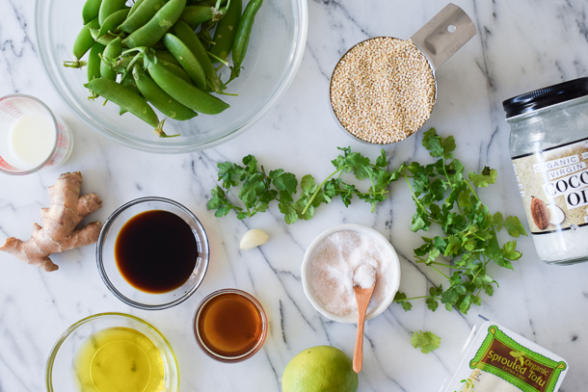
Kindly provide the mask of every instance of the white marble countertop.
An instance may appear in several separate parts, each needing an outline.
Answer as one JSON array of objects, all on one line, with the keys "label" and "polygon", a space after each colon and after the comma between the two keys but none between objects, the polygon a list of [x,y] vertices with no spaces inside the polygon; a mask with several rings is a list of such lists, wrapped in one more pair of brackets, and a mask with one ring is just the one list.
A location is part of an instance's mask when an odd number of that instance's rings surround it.
[{"label": "white marble countertop", "polygon": [[[270,212],[241,222],[232,215],[218,220],[204,207],[215,180],[217,160],[238,160],[247,153],[253,153],[268,167],[281,167],[299,174],[327,175],[337,146],[351,145],[354,149],[375,157],[380,149],[356,143],[337,129],[328,107],[328,76],[341,53],[359,40],[378,35],[410,36],[446,3],[434,0],[403,1],[399,0],[309,0],[310,24],[308,44],[303,63],[291,87],[265,117],[243,134],[221,146],[198,153],[169,156],[134,151],[106,139],[83,124],[55,93],[43,70],[34,38],[33,1],[0,0],[0,95],[18,92],[38,96],[49,104],[76,133],[75,151],[65,167],[22,177],[0,176],[0,241],[9,235],[28,239],[31,223],[39,219],[39,208],[47,204],[46,186],[52,184],[61,170],[81,170],[85,177],[84,190],[98,192],[105,204],[93,217],[103,221],[117,206],[138,196],[157,195],[173,198],[189,207],[198,215],[209,233],[212,250],[211,266],[199,291],[185,303],[164,311],[140,311],[125,306],[110,294],[99,277],[92,246],[54,257],[61,270],[49,274],[0,253],[0,388],[1,392],[43,391],[46,357],[57,338],[71,323],[91,314],[107,311],[129,312],[152,322],[168,337],[178,357],[181,370],[181,391],[278,391],[281,373],[291,357],[304,348],[328,343],[352,354],[356,326],[330,322],[318,315],[302,293],[299,269],[304,249],[318,233],[338,223],[351,222],[372,226],[386,235],[401,254],[402,289],[412,295],[422,293],[437,276],[416,266],[410,259],[418,237],[407,229],[413,207],[403,186],[394,186],[391,198],[371,214],[368,206],[356,201],[348,210],[338,201],[320,209],[313,220],[286,226],[275,206]],[[523,216],[508,153],[508,133],[500,101],[518,93],[588,74],[588,3],[582,0],[456,1],[467,11],[477,25],[478,35],[440,69],[438,103],[429,124],[443,134],[455,134],[458,144],[457,156],[472,170],[487,164],[499,170],[499,182],[481,196],[493,209]],[[570,392],[586,390],[588,372],[583,371],[588,347],[588,264],[567,267],[547,266],[538,260],[528,237],[519,242],[524,255],[512,271],[494,270],[500,286],[493,297],[484,299],[482,306],[464,315],[440,309],[433,313],[420,304],[408,313],[395,304],[367,325],[364,369],[360,378],[360,391],[415,392],[435,391],[457,364],[463,343],[479,312],[551,349],[568,360],[571,368],[561,390]],[[190,328],[194,312],[204,295],[224,287],[236,287],[253,293],[264,305],[271,320],[270,334],[262,351],[244,363],[225,364],[211,360],[198,348]],[[442,337],[442,347],[426,356],[410,346],[410,332],[421,329],[432,330]],[[261,249],[244,252],[238,250],[239,237],[250,227],[263,228],[271,234],[271,241]],[[426,159],[419,135],[389,149],[395,164],[410,158]]]}]

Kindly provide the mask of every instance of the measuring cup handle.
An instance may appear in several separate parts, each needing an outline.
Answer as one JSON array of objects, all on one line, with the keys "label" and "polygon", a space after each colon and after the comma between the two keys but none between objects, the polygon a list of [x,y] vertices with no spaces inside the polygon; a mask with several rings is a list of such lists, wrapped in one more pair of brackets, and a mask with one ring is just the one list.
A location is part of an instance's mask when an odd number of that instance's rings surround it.
[{"label": "measuring cup handle", "polygon": [[411,37],[412,41],[427,57],[435,70],[449,58],[476,34],[476,30],[472,21],[462,9],[451,2],[446,6],[428,22]]}]

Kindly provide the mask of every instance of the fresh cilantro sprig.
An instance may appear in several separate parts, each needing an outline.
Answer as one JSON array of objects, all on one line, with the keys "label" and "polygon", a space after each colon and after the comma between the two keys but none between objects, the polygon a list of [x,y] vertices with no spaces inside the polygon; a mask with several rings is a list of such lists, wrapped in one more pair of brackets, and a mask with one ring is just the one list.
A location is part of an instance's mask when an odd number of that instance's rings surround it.
[{"label": "fresh cilantro sprig", "polygon": [[431,352],[439,348],[441,342],[441,338],[430,331],[416,331],[412,333],[411,341],[411,345],[416,349],[420,349],[422,353],[426,354]]},{"label": "fresh cilantro sprig", "polygon": [[[512,262],[522,257],[516,248],[516,241],[509,241],[501,245],[497,235],[504,228],[512,238],[527,234],[517,216],[504,217],[500,212],[492,214],[478,196],[476,188],[486,187],[496,182],[496,170],[486,167],[479,173],[473,172],[466,174],[462,163],[452,155],[456,147],[454,137],[440,137],[433,128],[424,133],[422,144],[436,161],[432,163],[406,162],[395,170],[388,170],[385,151],[374,161],[348,148],[338,148],[342,152],[331,162],[335,170],[320,183],[311,175],[304,175],[299,182],[294,174],[278,169],[267,172],[251,154],[242,159],[242,165],[226,162],[218,164],[218,178],[221,184],[214,189],[207,205],[219,218],[234,210],[240,220],[267,210],[272,201],[276,201],[286,223],[293,223],[300,219],[307,220],[313,217],[318,207],[340,197],[346,207],[356,197],[370,204],[373,212],[377,204],[387,199],[391,182],[401,179],[406,181],[416,208],[410,226],[412,232],[427,231],[433,226],[439,227],[443,235],[422,236],[423,243],[414,252],[417,262],[427,266],[445,278],[447,283],[430,287],[426,295],[411,297],[402,292],[397,293],[395,300],[406,310],[411,310],[413,300],[424,299],[429,309],[435,311],[441,302],[448,310],[455,307],[465,314],[473,305],[480,305],[482,293],[491,296],[498,285],[495,279],[487,273],[490,263],[512,270]],[[370,183],[365,192],[355,185],[344,181],[350,176]],[[238,200],[228,194],[236,192]]]},{"label": "fresh cilantro sprig", "polygon": [[437,161],[426,165],[415,162],[404,164],[396,170],[395,176],[405,179],[416,207],[416,211],[411,220],[411,231],[428,231],[432,225],[439,226],[444,234],[431,237],[422,236],[423,244],[414,250],[416,262],[424,264],[447,279],[447,285],[431,286],[428,295],[409,298],[405,293],[399,292],[394,299],[406,310],[410,310],[412,306],[410,301],[416,299],[425,299],[428,309],[437,310],[440,301],[449,311],[453,306],[466,314],[472,304],[481,305],[481,293],[491,296],[498,285],[495,279],[489,275],[487,268],[492,262],[503,268],[512,269],[512,261],[517,260],[522,256],[516,249],[516,241],[509,241],[501,246],[496,233],[505,228],[510,236],[515,237],[527,234],[518,217],[510,216],[504,218],[501,213],[491,214],[488,208],[479,198],[475,188],[486,187],[496,182],[496,171],[485,166],[480,173],[471,172],[466,177],[463,164],[453,157],[455,142],[452,136],[444,138],[438,136],[435,130],[431,129],[424,134],[423,145]]},{"label": "fresh cilantro sprig", "polygon": [[[224,216],[234,210],[240,220],[254,215],[258,212],[266,211],[271,201],[278,200],[278,208],[283,213],[286,223],[291,224],[300,219],[307,220],[312,218],[320,205],[328,203],[339,196],[345,206],[349,206],[353,198],[356,197],[369,203],[374,211],[377,204],[388,197],[388,187],[392,179],[393,173],[387,170],[387,160],[384,150],[374,162],[357,152],[352,152],[349,147],[339,148],[341,154],[331,162],[335,170],[319,184],[311,174],[302,177],[299,184],[295,175],[281,169],[273,170],[268,173],[258,163],[255,157],[249,155],[243,158],[242,165],[226,162],[218,163],[218,178],[221,184],[214,189],[207,205],[210,210],[214,210],[217,217]],[[342,179],[345,174],[353,175],[357,180],[369,180],[369,188],[364,192]],[[231,201],[227,191],[240,186],[237,197],[241,203]]]}]

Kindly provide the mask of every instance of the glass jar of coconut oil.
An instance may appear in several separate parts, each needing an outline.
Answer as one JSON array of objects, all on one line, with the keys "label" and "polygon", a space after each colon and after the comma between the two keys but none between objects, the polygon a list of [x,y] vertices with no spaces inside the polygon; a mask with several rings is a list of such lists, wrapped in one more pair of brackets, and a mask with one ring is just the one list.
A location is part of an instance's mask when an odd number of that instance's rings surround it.
[{"label": "glass jar of coconut oil", "polygon": [[509,99],[502,103],[511,129],[510,140],[510,151],[514,168],[533,240],[539,257],[547,263],[560,264],[571,264],[588,260],[588,77],[574,80],[528,92]]}]

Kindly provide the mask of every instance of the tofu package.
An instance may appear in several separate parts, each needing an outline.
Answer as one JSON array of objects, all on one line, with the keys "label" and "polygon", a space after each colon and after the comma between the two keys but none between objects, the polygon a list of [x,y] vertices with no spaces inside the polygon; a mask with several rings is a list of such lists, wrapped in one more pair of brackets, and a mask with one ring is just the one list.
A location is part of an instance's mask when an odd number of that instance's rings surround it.
[{"label": "tofu package", "polygon": [[464,349],[464,354],[456,372],[439,392],[557,392],[568,369],[568,364],[564,359],[548,350],[494,322],[486,321],[473,330]]}]

